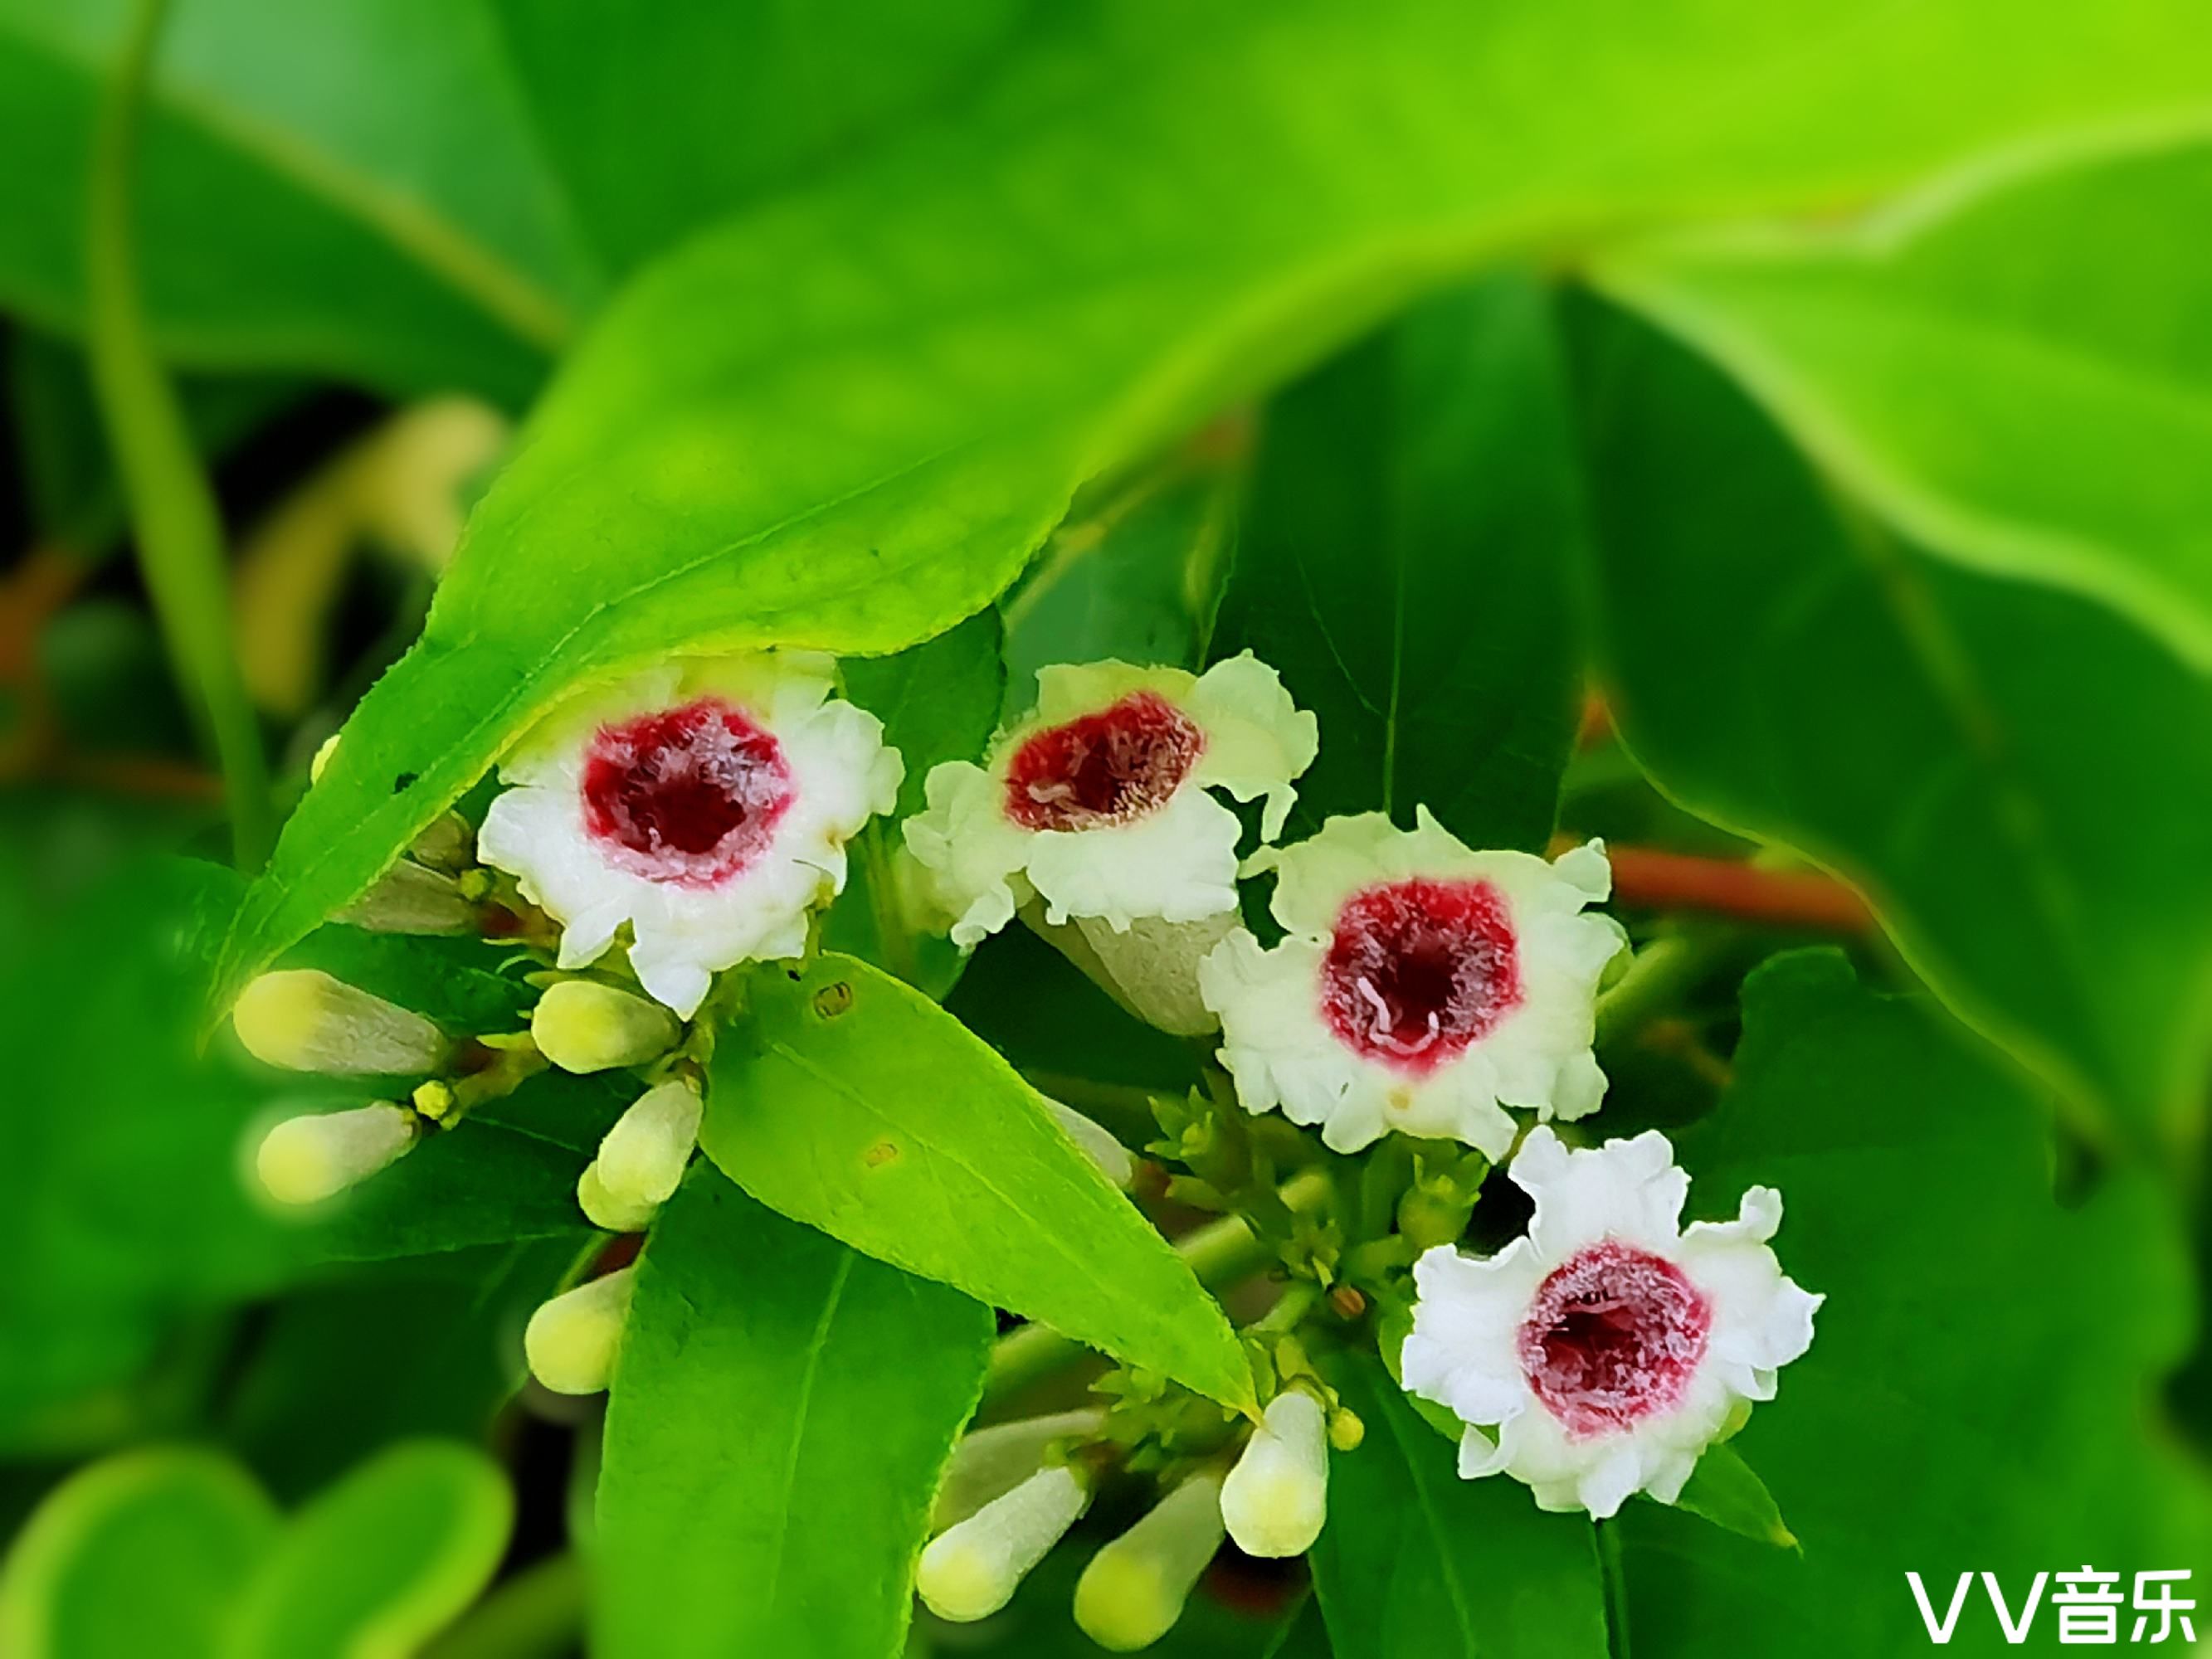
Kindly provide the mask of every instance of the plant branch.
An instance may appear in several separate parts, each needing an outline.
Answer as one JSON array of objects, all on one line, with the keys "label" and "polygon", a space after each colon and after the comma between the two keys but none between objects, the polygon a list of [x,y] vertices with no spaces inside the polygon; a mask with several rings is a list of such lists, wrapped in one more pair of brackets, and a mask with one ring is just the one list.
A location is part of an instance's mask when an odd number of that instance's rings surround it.
[{"label": "plant branch", "polygon": [[[1261,1272],[1275,1260],[1275,1246],[1256,1236],[1242,1217],[1228,1216],[1196,1229],[1176,1242],[1176,1249],[1205,1287],[1217,1291]],[[1006,1334],[994,1346],[986,1381],[985,1398],[988,1402],[1015,1393],[1083,1358],[1091,1350],[1042,1326],[1030,1323]],[[1284,1204],[1294,1212],[1313,1209],[1325,1200],[1333,1188],[1330,1172],[1317,1169],[1302,1173],[1279,1188]]]},{"label": "plant branch", "polygon": [[132,226],[134,160],[150,65],[167,10],[167,0],[138,0],[120,59],[106,88],[96,136],[89,192],[86,249],[89,349],[95,391],[128,501],[138,555],[170,657],[222,769],[237,865],[251,870],[265,854],[270,826],[268,778],[259,730],[239,670],[229,605],[222,520],[173,389],[158,363],[139,288]]},{"label": "plant branch", "polygon": [[1655,848],[1607,846],[1617,901],[1638,908],[1696,910],[1762,923],[1851,933],[1869,931],[1874,921],[1863,899],[1844,883],[1819,872],[1774,870],[1750,861],[1711,859]]}]

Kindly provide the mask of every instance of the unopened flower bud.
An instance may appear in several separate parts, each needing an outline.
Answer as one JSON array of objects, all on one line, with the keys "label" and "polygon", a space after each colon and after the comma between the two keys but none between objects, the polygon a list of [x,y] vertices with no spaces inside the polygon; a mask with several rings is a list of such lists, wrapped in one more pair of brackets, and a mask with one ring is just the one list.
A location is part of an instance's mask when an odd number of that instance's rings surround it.
[{"label": "unopened flower bud", "polygon": [[1324,1413],[1317,1399],[1295,1388],[1277,1395],[1222,1487],[1221,1509],[1227,1532],[1240,1549],[1255,1557],[1279,1558],[1303,1554],[1320,1535],[1327,1513],[1328,1453]]},{"label": "unopened flower bud", "polygon": [[688,1079],[676,1079],[657,1085],[634,1102],[602,1139],[596,1160],[599,1182],[607,1195],[619,1205],[653,1206],[664,1202],[674,1193],[695,1146],[703,1111],[700,1090]]},{"label": "unopened flower bud", "polygon": [[1077,1584],[1073,1609],[1076,1624],[1097,1644],[1112,1651],[1132,1652],[1151,1645],[1174,1627],[1194,1585],[1218,1549],[1225,1532],[1221,1513],[1222,1480],[1218,1474],[1208,1472],[1191,1475],[1128,1530],[1094,1556]]},{"label": "unopened flower bud", "polygon": [[554,1064],[571,1073],[584,1073],[644,1064],[662,1055],[676,1042],[679,1029],[674,1017],[659,1005],[611,987],[588,981],[573,980],[558,982],[545,990],[532,1018],[532,1035],[542,1054]]},{"label": "unopened flower bud", "polygon": [[1110,1132],[1092,1120],[1060,1103],[1047,1097],[1044,1103],[1051,1115],[1115,1187],[1127,1191],[1135,1178],[1136,1164],[1131,1154]]},{"label": "unopened flower bud", "polygon": [[441,1069],[453,1051],[450,1042],[429,1020],[316,969],[294,969],[264,974],[247,987],[232,1013],[234,1029],[247,1051],[268,1064],[295,1070],[347,1075],[392,1075],[428,1073]]},{"label": "unopened flower bud", "polygon": [[448,809],[423,830],[410,846],[409,855],[420,863],[441,871],[453,873],[475,862],[475,834],[467,820],[457,812]]},{"label": "unopened flower bud", "polygon": [[546,1389],[563,1395],[589,1395],[606,1389],[634,1288],[635,1267],[625,1267],[590,1281],[544,1304],[532,1315],[525,1331],[525,1356],[532,1376]]},{"label": "unopened flower bud", "polygon": [[933,1531],[942,1531],[969,1517],[986,1504],[1010,1492],[1041,1468],[1046,1451],[1057,1441],[1095,1435],[1103,1427],[1104,1413],[1097,1409],[1077,1409],[1002,1423],[965,1435],[957,1447],[941,1484],[933,1517]]},{"label": "unopened flower bud", "polygon": [[1366,1431],[1363,1419],[1348,1407],[1340,1407],[1329,1416],[1328,1426],[1328,1439],[1333,1449],[1340,1452],[1354,1451],[1363,1443]]},{"label": "unopened flower bud", "polygon": [[409,1149],[418,1133],[416,1115],[399,1105],[381,1103],[348,1110],[292,1117],[274,1126],[262,1139],[256,1152],[256,1175],[270,1197],[285,1205],[309,1205],[325,1200],[386,1168]]},{"label": "unopened flower bud", "polygon": [[634,1233],[644,1231],[659,1208],[658,1201],[633,1201],[609,1192],[600,1164],[596,1161],[586,1168],[579,1180],[576,1191],[579,1205],[586,1218],[595,1226],[614,1233]]},{"label": "unopened flower bud", "polygon": [[934,1539],[921,1555],[915,1586],[925,1604],[939,1617],[959,1623],[981,1620],[1005,1607],[1028,1572],[1050,1551],[1089,1505],[1090,1492],[1081,1475],[1071,1467],[1059,1466],[1040,1471]]},{"label": "unopened flower bud", "polygon": [[1102,918],[1079,917],[1055,925],[1047,918],[1040,903],[1025,906],[1022,918],[1133,1017],[1173,1036],[1203,1036],[1218,1029],[1219,1020],[1201,998],[1198,980],[1198,963],[1234,929],[1238,919],[1233,909],[1193,921],[1172,922],[1146,916],[1118,928]]},{"label": "unopened flower bud", "polygon": [[420,935],[458,935],[475,931],[475,907],[453,877],[404,859],[386,872],[364,896],[337,914],[335,920],[374,932]]}]

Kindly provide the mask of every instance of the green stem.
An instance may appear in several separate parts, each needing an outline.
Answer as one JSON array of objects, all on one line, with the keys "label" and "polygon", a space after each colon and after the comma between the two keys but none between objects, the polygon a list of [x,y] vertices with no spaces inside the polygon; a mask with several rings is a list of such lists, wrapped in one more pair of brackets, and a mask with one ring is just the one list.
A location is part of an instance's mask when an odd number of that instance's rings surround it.
[{"label": "green stem", "polygon": [[564,1553],[540,1561],[496,1587],[485,1599],[424,1650],[423,1659],[553,1659],[574,1650],[584,1626],[587,1604],[585,1573],[576,1555]]},{"label": "green stem", "polygon": [[254,868],[265,853],[270,836],[270,791],[260,732],[240,675],[233,635],[222,529],[218,510],[172,388],[158,363],[138,286],[132,222],[133,166],[150,65],[167,10],[167,0],[138,0],[121,58],[106,88],[96,135],[88,198],[86,252],[88,342],[94,387],[127,498],[141,564],[170,656],[222,769],[237,864]]},{"label": "green stem", "polygon": [[1729,928],[1703,928],[1674,933],[1653,941],[1637,952],[1623,976],[1598,998],[1595,1012],[1595,1046],[1602,1051],[1632,1036],[1646,1024],[1674,1006],[1702,981],[1735,944],[1735,931]]},{"label": "green stem", "polygon": [[[1261,1272],[1274,1261],[1274,1247],[1256,1237],[1242,1218],[1230,1215],[1195,1230],[1176,1242],[1176,1250],[1204,1286],[1215,1291]],[[1000,1399],[1024,1389],[1084,1358],[1089,1349],[1044,1327],[1032,1322],[999,1340],[992,1354],[985,1390],[986,1401]],[[1318,1169],[1304,1172],[1279,1188],[1281,1200],[1293,1212],[1312,1209],[1325,1200],[1333,1188],[1330,1172]]]}]

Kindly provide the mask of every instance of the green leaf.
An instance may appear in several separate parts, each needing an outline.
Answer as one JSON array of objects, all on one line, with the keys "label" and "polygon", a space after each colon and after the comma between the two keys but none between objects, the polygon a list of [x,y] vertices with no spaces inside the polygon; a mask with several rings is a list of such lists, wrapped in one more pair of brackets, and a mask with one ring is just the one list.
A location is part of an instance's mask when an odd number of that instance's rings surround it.
[{"label": "green leaf", "polygon": [[[1826,1297],[1813,1344],[1735,1443],[1761,1473],[1802,1542],[1802,1557],[1720,1533],[1695,1517],[1634,1504],[1621,1516],[1633,1650],[1656,1655],[1771,1650],[1814,1658],[1928,1650],[1905,1572],[1919,1571],[1941,1616],[1960,1571],[1993,1571],[2015,1608],[2037,1573],[2094,1562],[2106,1571],[2181,1567],[2212,1559],[2212,1487],[2147,1414],[2151,1389],[2185,1348],[2191,1292],[2180,1230],[2147,1177],[2113,1172],[2070,1211],[2052,1200],[2047,1120],[2033,1093],[1917,999],[1879,996],[1857,985],[1841,955],[1820,951],[1778,958],[1748,981],[1735,1084],[1716,1120],[1682,1142],[1696,1214],[1731,1213],[1736,1193],[1754,1182],[1778,1187],[1788,1209],[1776,1249],[1787,1273]],[[1954,1645],[1975,1653],[2008,1650],[1978,1581]],[[2051,1641],[2056,1611],[2046,1607],[2034,1642]]]},{"label": "green leaf", "polygon": [[1727,366],[1820,463],[1929,550],[1978,569],[2047,581],[2112,604],[2202,670],[2212,666],[2212,338],[2201,322],[2212,301],[2212,252],[2173,228],[2212,216],[2212,149],[2199,134],[2187,143],[2076,155],[2037,170],[1986,170],[1845,230],[1710,237],[1629,253],[1601,269],[1606,289]]},{"label": "green leaf", "polygon": [[[198,0],[178,12],[165,38],[146,139],[141,219],[144,276],[160,346],[179,362],[315,370],[391,389],[439,389],[461,384],[514,401],[529,391],[597,287],[515,97],[483,0],[336,0],[307,7],[271,7],[254,0]],[[76,327],[82,314],[83,177],[95,103],[131,8],[123,0],[0,0],[0,151],[42,160],[0,176],[0,301],[50,325]]]},{"label": "green leaf", "polygon": [[234,1602],[251,1574],[276,1543],[279,1523],[275,1508],[246,1474],[226,1458],[198,1449],[163,1449],[130,1453],[82,1469],[47,1497],[15,1540],[0,1576],[0,1649],[15,1659],[139,1659],[155,1640],[163,1659],[216,1659]]},{"label": "green leaf", "polygon": [[[1443,278],[1516,249],[1582,248],[1616,225],[1863,198],[1992,143],[2203,102],[2212,50],[2193,0],[2133,0],[2119,21],[2104,8],[2063,8],[2021,29],[2008,0],[1899,9],[1889,0],[1837,0],[1814,20],[1750,0],[1720,0],[1660,19],[1626,0],[1570,11],[1532,0],[1484,9],[1395,0],[1352,11],[1328,0],[1245,0],[1197,19],[1164,0],[1106,10],[1054,7],[1021,64],[903,144],[702,234],[633,284],[575,354],[483,502],[414,652],[378,682],[239,918],[225,990],[350,898],[564,693],[674,651],[783,644],[874,655],[927,639],[1003,591],[1086,481],[1297,370]],[[1916,88],[1868,120],[1867,87]]]},{"label": "green leaf", "polygon": [[1456,1474],[1455,1447],[1431,1430],[1377,1362],[1365,1356],[1346,1364],[1337,1386],[1367,1427],[1361,1446],[1330,1460],[1329,1521],[1310,1557],[1335,1659],[1606,1659],[1608,1651],[1604,1592],[1593,1529],[1586,1516],[1542,1514],[1523,1487],[1503,1477],[1466,1481]]},{"label": "green leaf", "polygon": [[1026,713],[1036,702],[1037,671],[1054,664],[1119,659],[1133,664],[1198,668],[1203,665],[1233,550],[1249,440],[1239,426],[1188,446],[1111,490],[1089,511],[1079,508],[1059,528],[1023,582],[1001,604],[1007,626],[1006,710],[1009,720]]},{"label": "green leaf", "polygon": [[945,98],[967,94],[997,68],[1034,21],[1024,0],[968,0],[951,7],[879,0],[842,5],[833,18],[810,9],[675,0],[641,7],[623,0],[495,0],[494,9],[538,131],[566,179],[592,240],[612,268],[624,270],[701,225],[821,167],[894,138]]},{"label": "green leaf", "polygon": [[700,1659],[732,1654],[801,1655],[820,1659],[884,1659],[900,1651],[912,1603],[912,1578],[937,1486],[958,1432],[978,1400],[994,1324],[988,1310],[957,1292],[898,1272],[763,1208],[701,1164],[660,1213],[643,1252],[613,1384],[599,1494],[599,1579],[592,1650],[604,1659]]},{"label": "green leaf", "polygon": [[843,668],[846,696],[884,721],[885,741],[900,751],[906,767],[895,817],[871,821],[849,848],[848,886],[823,916],[820,938],[823,947],[858,956],[896,974],[940,1000],[961,975],[966,958],[927,917],[916,917],[898,871],[899,823],[924,805],[927,773],[941,761],[978,759],[992,733],[1005,680],[998,616],[986,610],[933,640],[888,657],[855,659]]},{"label": "green leaf", "polygon": [[353,1472],[297,1516],[248,1589],[224,1659],[404,1659],[473,1601],[498,1565],[514,1520],[514,1502],[504,1473],[484,1453],[455,1442],[422,1441],[394,1448]]},{"label": "green leaf", "polygon": [[1320,718],[1322,753],[1301,781],[1294,821],[1310,833],[1331,814],[1384,810],[1408,828],[1423,805],[1469,845],[1543,850],[1554,824],[1559,783],[1577,724],[1580,666],[1568,592],[1581,532],[1573,441],[1547,292],[1532,277],[1506,273],[1435,298],[1286,391],[1271,406],[1216,651],[1225,655],[1247,647],[1281,671],[1293,698]]},{"label": "green leaf", "polygon": [[769,968],[753,976],[748,1018],[723,1036],[714,1057],[701,1145],[718,1166],[757,1199],[871,1255],[1029,1317],[1128,1363],[1161,1371],[1210,1397],[1240,1408],[1253,1402],[1249,1369],[1222,1310],[1165,1241],[1050,1118],[1038,1097],[986,1045],[921,994],[854,959],[828,956],[798,969]]},{"label": "green leaf", "polygon": [[1686,350],[1625,319],[1591,318],[1586,375],[1604,667],[1622,734],[1659,786],[1693,811],[1727,828],[1807,853],[1862,885],[1915,969],[1955,1010],[2057,1081],[2088,1128],[2142,1139],[2183,1138],[2200,1109],[2212,979],[2212,688],[2101,606],[2047,589],[1996,580],[1923,556],[1832,495],[1742,394]]},{"label": "green leaf", "polygon": [[1792,1549],[1799,1547],[1762,1480],[1729,1443],[1714,1444],[1705,1452],[1677,1499],[1677,1506],[1729,1531],[1764,1544]]}]

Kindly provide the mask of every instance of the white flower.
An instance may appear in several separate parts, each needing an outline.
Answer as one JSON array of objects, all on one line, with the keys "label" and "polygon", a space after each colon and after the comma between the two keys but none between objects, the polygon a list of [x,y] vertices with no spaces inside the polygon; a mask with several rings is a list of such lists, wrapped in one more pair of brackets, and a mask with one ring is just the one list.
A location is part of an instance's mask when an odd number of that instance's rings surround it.
[{"label": "white flower", "polygon": [[795,957],[805,949],[809,911],[843,888],[846,842],[873,815],[892,809],[903,768],[874,716],[833,697],[832,659],[813,653],[770,652],[696,661],[658,669],[558,711],[527,737],[501,768],[511,787],[493,802],[477,839],[480,857],[517,877],[523,893],[563,924],[559,965],[575,969],[598,959],[625,923],[633,930],[629,962],[646,989],[686,1019],[697,1011],[714,973],[744,961]]},{"label": "white flower", "polygon": [[1773,1398],[1778,1369],[1808,1350],[1820,1297],[1784,1278],[1769,1243],[1781,1222],[1781,1198],[1770,1188],[1750,1188],[1734,1222],[1680,1224],[1689,1182],[1656,1130],[1594,1150],[1569,1151],[1548,1128],[1530,1134],[1508,1173],[1536,1202],[1529,1233],[1486,1260],[1438,1245],[1416,1262],[1413,1325],[1401,1353],[1406,1389],[1446,1407],[1468,1425],[1458,1462],[1463,1478],[1505,1472],[1531,1486],[1540,1508],[1609,1516],[1638,1490],[1670,1504],[1741,1403]]},{"label": "white flower", "polygon": [[1036,714],[995,741],[987,766],[947,762],[929,773],[927,810],[906,823],[904,836],[952,920],[953,941],[969,946],[1003,926],[1034,896],[1052,923],[1092,919],[1119,933],[1144,920],[1192,923],[1235,909],[1239,819],[1208,791],[1218,787],[1240,801],[1263,798],[1262,834],[1277,835],[1295,795],[1292,784],[1317,752],[1316,721],[1294,707],[1276,673],[1247,653],[1194,676],[1182,670],[1137,668],[1117,661],[1041,670]]},{"label": "white flower", "polygon": [[1271,908],[1288,936],[1271,951],[1239,928],[1200,964],[1200,989],[1224,1027],[1220,1056],[1249,1111],[1280,1109],[1296,1122],[1321,1125],[1327,1146],[1354,1152],[1390,1131],[1461,1139],[1497,1159],[1510,1151],[1516,1131],[1507,1104],[1568,1120],[1595,1110],[1606,1085],[1591,1052],[1596,984],[1624,939],[1618,923],[1582,908],[1609,893],[1610,869],[1595,842],[1551,863],[1522,853],[1469,851],[1422,809],[1414,831],[1400,831],[1381,813],[1331,819],[1311,840],[1256,860],[1279,872]]}]

